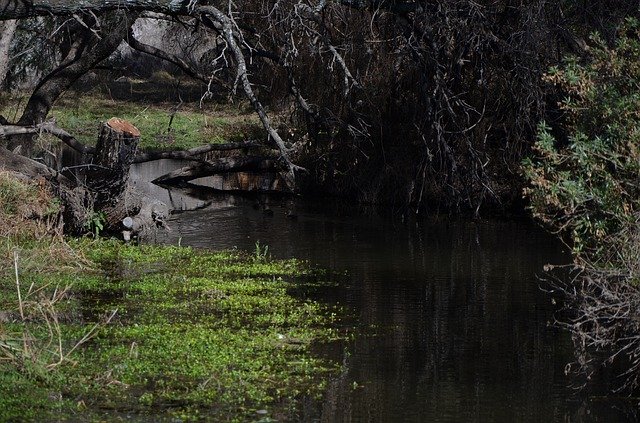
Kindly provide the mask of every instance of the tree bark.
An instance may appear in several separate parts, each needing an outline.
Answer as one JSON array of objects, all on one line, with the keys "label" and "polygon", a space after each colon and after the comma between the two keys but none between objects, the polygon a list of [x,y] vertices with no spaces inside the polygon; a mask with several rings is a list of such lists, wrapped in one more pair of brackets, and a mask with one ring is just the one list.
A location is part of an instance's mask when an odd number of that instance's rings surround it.
[{"label": "tree bark", "polygon": [[10,20],[0,24],[0,88],[3,87],[5,83],[5,79],[9,69],[10,57],[9,58],[11,44],[16,30],[18,21],[16,20]]},{"label": "tree bark", "polygon": [[132,211],[140,206],[127,197],[127,189],[129,177],[129,169],[134,159],[140,137],[140,131],[128,122],[117,118],[112,118],[102,125],[92,165],[86,173],[87,186],[94,196],[94,210],[104,212],[107,226],[116,228],[125,216],[130,215]]},{"label": "tree bark", "polygon": [[[129,169],[135,157],[140,139],[140,131],[124,119],[112,118],[102,124],[91,168],[87,176],[87,186],[95,195],[95,208],[109,214],[122,213],[116,210],[110,211],[115,207],[121,209],[126,187],[129,181]],[[110,222],[123,219],[126,214],[122,216],[107,216]]]}]

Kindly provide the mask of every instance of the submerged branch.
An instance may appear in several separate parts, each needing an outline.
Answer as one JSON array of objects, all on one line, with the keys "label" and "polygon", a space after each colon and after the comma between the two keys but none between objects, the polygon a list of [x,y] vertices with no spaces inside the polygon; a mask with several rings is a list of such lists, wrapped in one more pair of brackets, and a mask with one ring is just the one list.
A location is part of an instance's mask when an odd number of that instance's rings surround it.
[{"label": "submerged branch", "polygon": [[213,151],[227,151],[241,149],[249,149],[266,147],[265,145],[255,141],[244,141],[242,142],[215,144],[209,144],[196,147],[186,150],[165,151],[141,153],[134,158],[134,163],[140,163],[163,159],[177,159],[198,160],[195,156]]},{"label": "submerged branch", "polygon": [[277,171],[281,170],[277,160],[255,156],[243,156],[241,157],[228,157],[209,162],[202,162],[191,166],[187,166],[171,172],[160,177],[151,182],[158,184],[170,184],[183,183],[198,178],[217,175],[222,173],[247,171],[258,172]]}]

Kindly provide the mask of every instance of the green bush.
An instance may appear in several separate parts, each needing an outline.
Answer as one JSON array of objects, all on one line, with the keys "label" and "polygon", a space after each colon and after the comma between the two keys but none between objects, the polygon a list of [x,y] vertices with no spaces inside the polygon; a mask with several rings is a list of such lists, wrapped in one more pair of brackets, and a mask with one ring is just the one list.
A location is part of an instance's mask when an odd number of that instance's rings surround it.
[{"label": "green bush", "polygon": [[576,257],[586,257],[592,260],[610,259],[615,246],[608,242],[614,235],[634,221],[634,214],[640,210],[640,21],[629,19],[620,27],[616,44],[611,48],[596,34],[591,37],[591,46],[587,60],[569,56],[562,66],[552,68],[544,78],[556,85],[565,97],[559,104],[563,114],[561,123],[552,127],[543,121],[539,126],[533,157],[524,161],[524,173],[530,184],[524,194],[529,197],[532,213],[552,228],[571,237]]}]

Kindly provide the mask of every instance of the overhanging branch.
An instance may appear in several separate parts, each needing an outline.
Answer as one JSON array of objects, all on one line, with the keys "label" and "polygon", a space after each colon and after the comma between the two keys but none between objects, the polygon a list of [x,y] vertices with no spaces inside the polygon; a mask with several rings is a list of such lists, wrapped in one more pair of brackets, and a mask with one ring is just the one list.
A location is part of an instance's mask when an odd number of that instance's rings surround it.
[{"label": "overhanging branch", "polygon": [[0,0],[0,20],[22,19],[40,16],[69,16],[87,11],[91,11],[95,13],[118,10],[149,11],[173,15],[178,14],[191,14],[190,6],[192,2],[188,0],[85,0],[81,1],[75,0],[35,0],[31,1],[19,0]]},{"label": "overhanging branch", "polygon": [[193,78],[208,84],[208,83],[212,82],[226,90],[231,90],[231,87],[223,80],[214,75],[206,76],[194,69],[180,57],[174,55],[150,45],[145,44],[136,39],[131,28],[126,40],[130,47],[141,52],[151,55],[160,59],[171,63],[180,68],[184,73]]}]

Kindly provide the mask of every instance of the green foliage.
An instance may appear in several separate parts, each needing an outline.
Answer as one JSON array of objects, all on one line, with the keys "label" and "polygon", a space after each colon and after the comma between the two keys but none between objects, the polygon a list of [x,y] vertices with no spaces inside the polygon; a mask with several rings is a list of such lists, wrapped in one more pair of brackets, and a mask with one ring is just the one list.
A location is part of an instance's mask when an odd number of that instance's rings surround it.
[{"label": "green foliage", "polygon": [[[314,301],[294,297],[290,293],[293,279],[311,276],[308,268],[296,260],[257,260],[251,255],[242,255],[237,252],[204,252],[181,247],[127,246],[113,240],[83,239],[69,241],[72,251],[84,254],[92,262],[101,264],[101,271],[66,269],[57,262],[53,271],[37,272],[31,265],[20,273],[25,285],[43,286],[41,293],[48,299],[57,286],[74,285],[56,310],[69,318],[59,322],[62,347],[67,352],[95,321],[117,309],[117,313],[111,323],[99,329],[95,337],[69,355],[49,378],[0,360],[0,420],[48,421],[47,415],[55,413],[57,419],[104,421],[101,410],[142,414],[148,420],[251,421],[256,410],[267,409],[272,416],[288,416],[286,420],[295,420],[297,403],[301,397],[321,395],[327,377],[337,366],[310,353],[312,342],[337,339],[336,316],[331,309]],[[8,278],[0,278],[0,310],[15,310],[15,284]],[[34,319],[31,332],[36,338],[47,334],[47,324]],[[0,334],[16,332],[0,320]]]},{"label": "green foliage", "polygon": [[73,99],[64,98],[57,102],[51,112],[58,124],[83,142],[90,145],[95,144],[100,123],[114,116],[128,120],[141,131],[140,148],[163,150],[186,149],[205,144],[238,141],[262,136],[260,123],[253,114],[247,114],[237,109],[215,111],[198,109],[194,105],[186,106],[176,112],[175,104],[150,104],[108,100],[100,97],[100,93],[93,93],[79,98],[77,93]]},{"label": "green foliage", "polygon": [[269,248],[268,245],[261,246],[259,241],[256,241],[255,247],[254,258],[257,261],[264,261],[266,260],[268,256],[268,252]]},{"label": "green foliage", "polygon": [[598,35],[593,35],[590,59],[583,61],[570,56],[561,67],[552,68],[545,78],[557,86],[566,97],[559,103],[564,115],[563,127],[553,130],[544,122],[539,125],[537,141],[534,146],[534,157],[524,161],[524,173],[531,185],[524,192],[530,198],[533,214],[554,229],[571,236],[577,256],[584,254],[595,260],[605,258],[610,247],[605,241],[631,222],[635,213],[640,210],[640,88],[640,23],[635,19],[627,19],[620,29],[618,39],[613,49],[606,45]]},{"label": "green foliage", "polygon": [[100,211],[100,212],[92,212],[85,223],[86,228],[97,238],[100,234],[104,228],[104,225],[106,221],[106,216],[104,212]]}]

